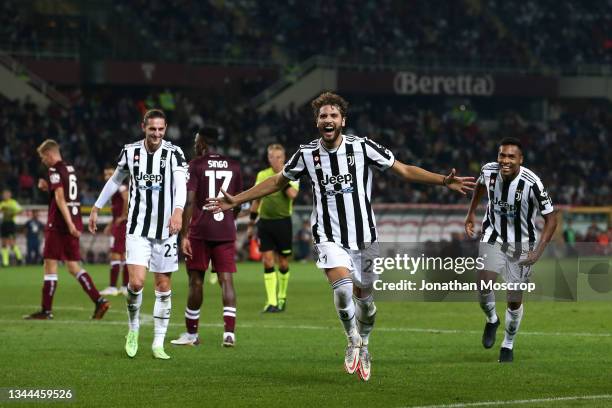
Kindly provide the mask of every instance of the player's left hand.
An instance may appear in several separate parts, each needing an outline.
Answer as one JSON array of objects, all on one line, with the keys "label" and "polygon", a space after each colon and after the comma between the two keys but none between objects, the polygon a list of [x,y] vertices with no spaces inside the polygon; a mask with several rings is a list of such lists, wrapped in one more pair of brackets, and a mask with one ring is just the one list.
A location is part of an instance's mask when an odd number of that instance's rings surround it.
[{"label": "player's left hand", "polygon": [[177,234],[181,230],[182,224],[182,210],[176,209],[175,209],[171,217],[170,218],[168,226],[170,234],[171,235]]},{"label": "player's left hand", "polygon": [[476,185],[475,178],[473,177],[456,177],[456,170],[453,168],[449,174],[444,179],[444,184],[450,189],[458,192],[464,195],[469,191],[473,191]]},{"label": "player's left hand", "polygon": [[517,263],[521,266],[530,266],[536,263],[541,256],[541,252],[537,251],[529,251],[527,258]]}]

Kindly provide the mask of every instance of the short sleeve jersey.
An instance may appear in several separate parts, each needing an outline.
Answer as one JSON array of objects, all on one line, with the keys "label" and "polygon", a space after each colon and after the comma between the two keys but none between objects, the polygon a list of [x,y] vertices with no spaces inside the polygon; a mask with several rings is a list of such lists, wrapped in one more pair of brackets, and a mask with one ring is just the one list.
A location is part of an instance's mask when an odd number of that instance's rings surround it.
[{"label": "short sleeve jersey", "polygon": [[123,214],[124,200],[122,194],[124,192],[127,190],[127,186],[124,184],[122,184],[117,192],[112,196],[111,201],[111,211],[113,220],[118,218]]},{"label": "short sleeve jersey", "polygon": [[[285,191],[278,191],[262,198],[261,199],[258,211],[261,219],[280,219],[290,217],[292,213],[292,208],[293,200],[288,197],[285,193]],[[259,172],[256,178],[256,185],[277,174],[271,167],[270,167]],[[287,185],[299,191],[299,180],[291,181]]]},{"label": "short sleeve jersey", "polygon": [[187,185],[187,190],[195,193],[195,198],[191,220],[189,227],[189,238],[210,241],[234,241],[236,237],[235,219],[233,210],[229,210],[216,214],[202,210],[208,198],[218,197],[222,195],[221,188],[233,196],[242,191],[242,177],[240,167],[237,161],[215,153],[211,152],[192,160],[189,164],[189,179]]},{"label": "short sleeve jersey", "polygon": [[73,166],[68,164],[63,161],[59,161],[49,168],[48,175],[48,179],[50,198],[46,228],[48,230],[53,230],[61,232],[68,233],[69,231],[64,218],[55,199],[55,190],[61,187],[63,191],[64,198],[71,218],[75,226],[79,231],[83,230],[81,211],[80,193],[78,183],[78,179]]}]

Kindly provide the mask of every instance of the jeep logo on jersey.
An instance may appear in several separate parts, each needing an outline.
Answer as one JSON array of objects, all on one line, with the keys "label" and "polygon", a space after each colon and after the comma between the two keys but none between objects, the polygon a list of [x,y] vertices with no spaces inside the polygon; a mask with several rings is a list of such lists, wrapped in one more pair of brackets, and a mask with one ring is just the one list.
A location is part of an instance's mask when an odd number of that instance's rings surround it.
[{"label": "jeep logo on jersey", "polygon": [[513,212],[515,211],[515,207],[513,204],[509,204],[508,202],[497,199],[494,200],[494,205],[500,207],[501,209],[505,209],[504,208],[509,212]]},{"label": "jeep logo on jersey", "polygon": [[350,174],[346,174],[335,176],[330,176],[327,174],[325,174],[323,180],[319,183],[323,186],[332,185],[332,186],[337,184],[348,183],[348,184],[352,183],[353,179],[352,175]]},{"label": "jeep logo on jersey", "polygon": [[137,181],[143,181],[148,182],[161,183],[163,179],[163,176],[159,174],[140,173],[136,178]]}]

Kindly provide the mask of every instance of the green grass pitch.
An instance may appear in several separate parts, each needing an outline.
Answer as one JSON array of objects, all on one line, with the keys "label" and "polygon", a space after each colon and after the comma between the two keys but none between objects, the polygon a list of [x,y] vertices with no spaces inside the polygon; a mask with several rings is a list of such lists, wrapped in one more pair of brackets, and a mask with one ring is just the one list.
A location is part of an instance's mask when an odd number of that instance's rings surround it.
[{"label": "green grass pitch", "polygon": [[[202,343],[199,347],[173,347],[168,341],[183,332],[187,284],[184,268],[173,277],[172,317],[165,346],[172,359],[166,362],[151,357],[153,288],[150,275],[145,286],[139,355],[130,360],[122,349],[127,328],[124,298],[111,298],[112,307],[102,322],[89,320],[94,307],[75,280],[62,267],[54,304],[55,321],[24,321],[21,316],[39,309],[42,277],[42,267],[21,267],[0,269],[3,284],[0,299],[0,388],[21,388],[74,389],[75,399],[68,403],[53,402],[53,406],[85,407],[217,407],[257,406],[270,407],[330,407],[497,406],[490,401],[515,401],[503,406],[612,406],[612,304],[605,302],[576,303],[526,302],[524,319],[515,344],[515,363],[502,366],[496,362],[504,326],[500,327],[496,347],[485,351],[479,343],[484,320],[477,303],[378,302],[378,323],[371,338],[372,378],[368,384],[344,373],[342,363],[345,339],[334,310],[331,291],[322,273],[311,264],[292,264],[288,308],[283,314],[261,315],[264,293],[261,265],[254,263],[240,264],[235,280],[238,299],[236,348],[222,349],[222,307],[218,285],[206,284],[200,331]],[[99,289],[108,285],[107,266],[87,266]],[[0,400],[0,406],[40,406],[46,403],[13,403]]]}]

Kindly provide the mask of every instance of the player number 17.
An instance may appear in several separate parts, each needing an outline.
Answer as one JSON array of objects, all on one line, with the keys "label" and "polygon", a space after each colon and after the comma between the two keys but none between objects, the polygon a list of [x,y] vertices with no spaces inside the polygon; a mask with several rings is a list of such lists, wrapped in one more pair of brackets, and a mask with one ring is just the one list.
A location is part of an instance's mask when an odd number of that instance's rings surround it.
[{"label": "player number 17", "polygon": [[222,179],[222,184],[221,189],[227,191],[233,175],[232,171],[224,170],[206,170],[204,173],[206,177],[208,177],[209,194],[208,197],[210,198],[214,198],[222,196],[221,192],[216,190],[216,179]]}]

